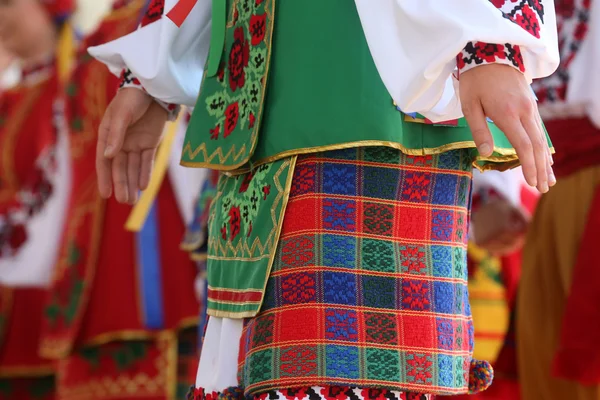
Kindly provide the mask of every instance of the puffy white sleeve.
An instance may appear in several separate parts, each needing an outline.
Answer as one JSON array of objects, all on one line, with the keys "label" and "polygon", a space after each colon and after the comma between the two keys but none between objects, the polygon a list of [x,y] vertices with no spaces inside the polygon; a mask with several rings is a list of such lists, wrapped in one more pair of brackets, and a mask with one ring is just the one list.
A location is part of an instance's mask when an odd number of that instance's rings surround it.
[{"label": "puffy white sleeve", "polygon": [[210,41],[211,19],[211,0],[153,0],[150,4],[140,28],[136,31],[111,42],[88,49],[90,54],[108,66],[112,73],[125,76],[128,80],[138,82],[153,97],[166,103],[194,106],[198,95]]},{"label": "puffy white sleeve", "polygon": [[434,122],[462,117],[457,82],[460,72],[485,63],[502,63],[511,65],[524,73],[528,80],[548,76],[557,68],[559,60],[554,2],[550,0],[419,0],[355,0],[370,50],[382,79],[391,95],[404,112],[419,112]]}]

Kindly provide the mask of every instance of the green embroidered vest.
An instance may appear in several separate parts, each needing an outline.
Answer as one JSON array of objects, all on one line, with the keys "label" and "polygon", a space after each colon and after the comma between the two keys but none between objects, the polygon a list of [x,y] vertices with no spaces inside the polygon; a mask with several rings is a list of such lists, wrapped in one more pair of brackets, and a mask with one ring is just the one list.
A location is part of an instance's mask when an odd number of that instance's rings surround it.
[{"label": "green embroidered vest", "polygon": [[459,148],[470,148],[475,166],[481,168],[506,168],[518,162],[515,152],[502,132],[490,123],[495,142],[495,153],[489,158],[479,158],[469,130],[463,119],[455,126],[426,124],[421,118],[411,118],[397,110],[378,73],[368,47],[354,2],[347,0],[304,0],[300,1],[252,0],[213,0],[213,25],[209,57],[198,100],[188,128],[182,160],[182,165],[232,171],[235,176],[222,176],[210,213],[208,253],[209,314],[222,317],[251,317],[259,311],[277,243],[297,154],[360,146],[390,146],[412,155],[433,154]]}]

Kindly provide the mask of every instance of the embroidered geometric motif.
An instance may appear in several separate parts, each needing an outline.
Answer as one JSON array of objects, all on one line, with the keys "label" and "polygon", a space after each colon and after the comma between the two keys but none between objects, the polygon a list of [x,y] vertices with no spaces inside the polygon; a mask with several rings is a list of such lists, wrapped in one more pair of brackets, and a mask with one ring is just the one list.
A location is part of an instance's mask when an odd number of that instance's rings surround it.
[{"label": "embroidered geometric motif", "polygon": [[451,240],[452,235],[454,232],[454,216],[452,211],[446,210],[433,210],[432,229],[432,240],[447,241]]},{"label": "embroidered geometric motif", "polygon": [[315,246],[313,238],[308,236],[297,236],[281,242],[280,248],[281,250],[281,259],[285,267],[290,268],[296,268],[308,265],[312,262],[315,255],[314,250]]},{"label": "embroidered geometric motif", "polygon": [[327,309],[325,313],[326,320],[325,323],[325,337],[330,340],[351,341],[358,341],[358,326],[357,315],[355,311],[339,309]]},{"label": "embroidered geometric motif", "polygon": [[363,305],[366,307],[384,309],[396,309],[396,282],[386,277],[366,275],[362,277]]},{"label": "embroidered geometric motif", "polygon": [[425,202],[429,201],[431,183],[432,177],[431,173],[427,173],[412,171],[410,171],[405,173],[402,189],[402,201]]},{"label": "embroidered geometric motif", "polygon": [[332,199],[323,201],[323,227],[329,230],[349,231],[351,232],[356,230],[356,205],[354,201],[338,200],[334,200]]},{"label": "embroidered geometric motif", "polygon": [[326,265],[334,267],[346,267],[356,265],[356,238],[350,236],[332,235],[326,234],[328,235],[323,235],[323,260]]},{"label": "embroidered geometric motif", "polygon": [[350,347],[334,345],[326,345],[325,357],[326,363],[326,376],[334,376],[353,379],[358,379],[360,376],[359,352],[357,347]]},{"label": "embroidered geometric motif", "polygon": [[[277,387],[284,388],[317,385],[343,385],[360,381],[361,385],[439,394],[466,393],[469,364],[464,363],[469,350],[471,330],[466,285],[466,245],[456,232],[466,221],[468,200],[459,205],[459,199],[469,197],[471,173],[469,152],[460,150],[437,156],[409,157],[396,150],[376,147],[352,149],[298,157],[292,183],[297,179],[302,183],[290,196],[262,307],[257,317],[249,319],[244,329],[243,350],[249,355],[240,366],[240,379],[245,385],[246,394],[257,395]],[[271,356],[259,358],[266,366],[259,366],[257,360],[268,348]],[[346,177],[344,182],[330,182],[334,178]],[[290,395],[304,395],[295,389]]]},{"label": "embroidered geometric motif", "polygon": [[374,380],[396,381],[400,380],[399,355],[398,351],[374,348],[366,348],[366,367],[367,377]]},{"label": "embroidered geometric motif", "polygon": [[298,196],[303,194],[312,193],[315,191],[315,183],[316,169],[315,165],[305,164],[297,167],[295,173],[291,188],[290,196]]},{"label": "embroidered geometric motif", "polygon": [[386,314],[365,312],[366,341],[368,342],[384,344],[397,344],[398,340],[397,327],[396,318],[394,314]]},{"label": "embroidered geometric motif", "polygon": [[399,247],[400,253],[400,261],[402,268],[402,272],[412,274],[419,275],[423,275],[427,273],[427,264],[425,247],[416,245],[408,245]]},{"label": "embroidered geometric motif", "polygon": [[364,222],[365,232],[368,233],[384,236],[391,236],[393,233],[394,209],[392,205],[379,204],[375,203],[364,203]]},{"label": "embroidered geometric motif", "polygon": [[343,164],[325,163],[323,166],[323,192],[329,194],[347,195],[352,196],[356,195],[356,167],[352,165]]},{"label": "embroidered geometric motif", "polygon": [[395,272],[396,268],[394,256],[394,245],[388,241],[371,239],[363,239],[361,252],[362,260],[361,265],[363,269],[368,270],[382,272]]},{"label": "embroidered geometric motif", "polygon": [[284,304],[295,304],[315,301],[316,295],[316,279],[313,273],[295,273],[282,278],[281,286],[282,290],[282,297],[284,301]]},{"label": "embroidered geometric motif", "polygon": [[427,281],[415,279],[406,279],[402,281],[402,304],[405,309],[419,311],[427,311],[431,310],[431,283]]},{"label": "embroidered geometric motif", "polygon": [[317,360],[318,356],[314,348],[310,346],[295,346],[287,348],[282,348],[280,362],[281,367],[280,371],[283,377],[286,375],[295,377],[298,376],[309,376],[315,372],[317,367]]},{"label": "embroidered geometric motif", "polygon": [[422,384],[426,384],[432,382],[433,362],[432,357],[429,355],[421,353],[408,353],[407,356],[407,362],[408,368],[407,373],[407,377],[410,382]]}]

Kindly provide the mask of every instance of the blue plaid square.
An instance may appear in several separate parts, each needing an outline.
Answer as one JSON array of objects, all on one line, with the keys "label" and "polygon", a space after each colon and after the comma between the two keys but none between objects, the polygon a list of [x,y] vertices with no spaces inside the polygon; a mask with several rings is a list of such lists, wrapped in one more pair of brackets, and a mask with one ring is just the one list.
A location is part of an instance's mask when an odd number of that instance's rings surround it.
[{"label": "blue plaid square", "polygon": [[435,179],[432,203],[442,205],[450,205],[454,206],[456,203],[456,191],[458,179],[458,175],[446,174],[436,174]]},{"label": "blue plaid square", "polygon": [[326,345],[325,348],[326,376],[341,377],[352,379],[359,379],[359,353],[357,347],[353,347],[334,345]]},{"label": "blue plaid square", "polygon": [[356,275],[347,273],[335,272],[323,272],[323,282],[324,302],[332,304],[355,305],[357,304],[356,283]]},{"label": "blue plaid square", "polygon": [[444,210],[433,210],[431,237],[432,240],[435,240],[447,242],[453,240],[454,226],[454,214],[452,211]]},{"label": "blue plaid square", "polygon": [[328,194],[355,196],[357,191],[356,188],[357,173],[355,165],[348,164],[324,163],[323,166],[323,193]]},{"label": "blue plaid square", "polygon": [[454,383],[453,374],[453,357],[448,355],[439,354],[437,355],[438,367],[438,385],[444,387],[452,388]]},{"label": "blue plaid square", "polygon": [[447,282],[434,282],[434,311],[438,313],[452,314],[454,310],[454,305],[455,293],[454,288],[455,284]]},{"label": "blue plaid square", "polygon": [[435,277],[453,278],[453,260],[452,247],[446,246],[431,246],[431,251],[433,267],[433,273]]}]

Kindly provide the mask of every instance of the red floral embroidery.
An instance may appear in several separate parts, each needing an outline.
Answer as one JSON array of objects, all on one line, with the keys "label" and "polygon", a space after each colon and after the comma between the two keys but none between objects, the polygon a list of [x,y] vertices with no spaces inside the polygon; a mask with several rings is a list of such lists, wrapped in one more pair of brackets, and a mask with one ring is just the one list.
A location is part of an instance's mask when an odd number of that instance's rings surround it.
[{"label": "red floral embroidery", "polygon": [[223,240],[227,240],[227,229],[225,225],[221,228],[221,235]]},{"label": "red floral embroidery", "polygon": [[492,44],[481,42],[477,42],[474,44],[475,50],[475,55],[484,61],[488,63],[493,63],[498,59],[502,59],[506,58],[504,51],[504,46],[497,44]]},{"label": "red floral embroidery", "polygon": [[248,189],[251,182],[255,174],[255,172],[251,172],[251,173],[246,174],[242,183],[239,190],[239,193],[245,193]]},{"label": "red floral embroidery", "polygon": [[234,39],[229,56],[229,61],[228,65],[229,73],[229,82],[231,90],[235,92],[238,88],[242,88],[245,84],[245,69],[248,65],[249,61],[249,45],[245,37],[244,30],[242,27],[238,27],[234,32]]},{"label": "red floral embroidery", "polygon": [[265,0],[256,0],[255,3],[256,6],[258,6]]},{"label": "red floral embroidery", "polygon": [[266,200],[267,197],[270,193],[271,186],[269,185],[267,185],[262,188],[263,196],[263,200]]},{"label": "red floral embroidery", "polygon": [[533,9],[528,6],[524,6],[522,10],[522,14],[517,15],[515,18],[515,22],[524,29],[531,34],[537,38],[540,38],[540,31],[541,27],[537,15]]},{"label": "red floral embroidery", "polygon": [[230,240],[233,241],[237,236],[240,232],[241,226],[241,216],[239,207],[231,207],[229,211],[229,215],[230,219],[229,221],[230,229]]},{"label": "red floral embroidery", "polygon": [[253,128],[255,123],[255,117],[253,113],[250,113],[249,118],[249,128]]},{"label": "red floral embroidery", "polygon": [[215,128],[211,129],[210,130],[210,136],[212,140],[214,140],[218,139],[220,132],[220,125],[217,125]]},{"label": "red floral embroidery", "polygon": [[142,20],[141,25],[142,27],[161,19],[164,12],[164,0],[153,0],[148,7],[146,12]]},{"label": "red floral embroidery", "polygon": [[233,131],[236,128],[239,117],[239,110],[238,103],[236,102],[227,107],[225,111],[225,117],[226,115],[225,123],[224,138],[228,137]]},{"label": "red floral embroidery", "polygon": [[251,35],[251,43],[254,47],[261,43],[264,39],[266,32],[266,14],[260,15],[251,15],[249,27]]}]

